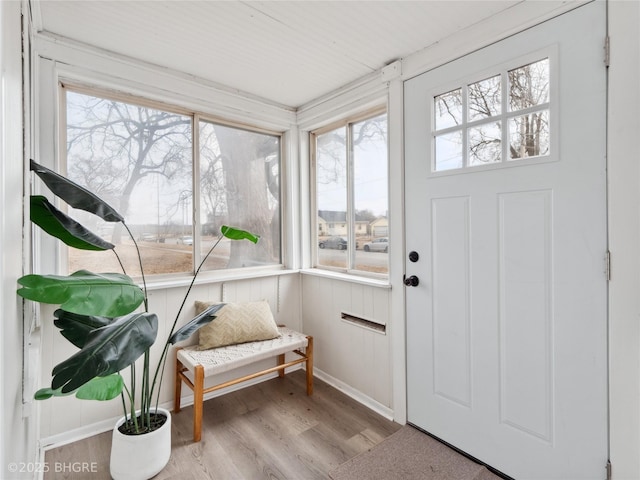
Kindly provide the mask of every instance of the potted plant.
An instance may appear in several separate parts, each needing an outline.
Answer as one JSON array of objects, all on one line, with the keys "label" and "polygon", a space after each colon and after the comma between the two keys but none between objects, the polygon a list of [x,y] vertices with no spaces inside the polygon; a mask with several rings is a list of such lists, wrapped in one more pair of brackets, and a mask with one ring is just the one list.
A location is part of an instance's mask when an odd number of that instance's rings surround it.
[{"label": "potted plant", "polygon": [[[201,327],[212,321],[222,304],[213,305],[178,329],[178,320],[197,276],[205,261],[222,239],[258,241],[260,237],[246,231],[226,226],[221,227],[221,235],[206,255],[195,272],[168,335],[163,341],[163,351],[155,367],[150,364],[150,348],[155,344],[158,330],[158,317],[148,311],[147,290],[141,256],[136,242],[123,217],[95,194],[31,160],[30,168],[56,196],[71,206],[92,213],[109,222],[121,222],[135,246],[142,273],[142,288],[123,272],[119,273],[97,273],[81,270],[67,276],[30,274],[20,278],[17,294],[30,301],[61,305],[54,313],[56,325],[63,336],[80,350],[53,368],[52,386],[38,390],[35,396],[38,400],[73,394],[80,399],[109,400],[121,396],[124,415],[114,429],[114,442],[112,446],[111,473],[114,478],[150,478],[164,468],[170,456],[170,413],[158,407],[162,375],[170,346],[189,337]],[[46,232],[72,247],[89,250],[111,250],[117,255],[113,245],[91,232],[51,204],[44,196],[31,196],[31,220]],[[150,448],[148,442],[161,436],[162,447]],[[143,444],[142,452],[136,453],[131,443],[135,439]],[[127,386],[120,372],[130,367],[130,379]],[[142,368],[135,362],[142,356]],[[136,473],[136,463],[140,464],[141,471]]]}]

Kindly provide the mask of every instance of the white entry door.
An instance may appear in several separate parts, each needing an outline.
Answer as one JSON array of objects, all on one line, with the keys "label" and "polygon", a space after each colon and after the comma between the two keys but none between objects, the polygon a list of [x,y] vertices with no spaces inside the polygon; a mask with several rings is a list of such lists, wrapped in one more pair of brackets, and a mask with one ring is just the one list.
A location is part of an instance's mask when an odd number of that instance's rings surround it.
[{"label": "white entry door", "polygon": [[517,479],[558,480],[604,479],[607,459],[607,334],[605,117],[604,2],[594,2],[405,82],[406,244],[407,257],[406,270],[408,421],[504,473]]}]

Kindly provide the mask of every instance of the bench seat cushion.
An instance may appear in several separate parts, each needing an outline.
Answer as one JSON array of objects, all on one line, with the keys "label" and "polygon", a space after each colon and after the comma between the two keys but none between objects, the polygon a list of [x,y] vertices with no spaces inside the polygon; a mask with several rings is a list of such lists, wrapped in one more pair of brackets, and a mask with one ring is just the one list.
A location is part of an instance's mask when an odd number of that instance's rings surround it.
[{"label": "bench seat cushion", "polygon": [[194,371],[196,365],[203,365],[205,377],[227,371],[300,348],[306,347],[308,343],[307,336],[285,327],[278,327],[280,335],[273,339],[230,345],[204,350],[199,350],[197,345],[186,347],[178,351],[178,359],[190,372]]}]

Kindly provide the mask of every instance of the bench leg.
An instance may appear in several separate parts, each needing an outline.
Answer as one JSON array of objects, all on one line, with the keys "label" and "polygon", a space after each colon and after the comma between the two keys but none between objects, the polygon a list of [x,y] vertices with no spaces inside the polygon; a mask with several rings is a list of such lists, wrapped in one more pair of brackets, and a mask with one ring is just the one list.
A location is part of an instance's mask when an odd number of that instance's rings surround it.
[{"label": "bench leg", "polygon": [[[277,362],[278,365],[281,365],[285,363],[285,354],[281,354],[276,358],[278,359]],[[285,369],[282,369],[278,371],[278,374],[280,378],[284,378],[285,374]]]},{"label": "bench leg", "polygon": [[313,337],[309,336],[308,339],[308,344],[306,350],[307,359],[305,363],[306,371],[307,395],[312,395],[313,391]]},{"label": "bench leg", "polygon": [[173,408],[174,413],[180,412],[181,406],[181,394],[182,380],[179,374],[181,373],[184,368],[181,362],[177,358],[177,349],[176,352],[176,367],[175,371],[174,398],[174,410]]},{"label": "bench leg", "polygon": [[195,368],[194,383],[194,442],[199,442],[201,439],[202,425],[203,407],[204,373],[204,369],[202,365],[197,365]]}]

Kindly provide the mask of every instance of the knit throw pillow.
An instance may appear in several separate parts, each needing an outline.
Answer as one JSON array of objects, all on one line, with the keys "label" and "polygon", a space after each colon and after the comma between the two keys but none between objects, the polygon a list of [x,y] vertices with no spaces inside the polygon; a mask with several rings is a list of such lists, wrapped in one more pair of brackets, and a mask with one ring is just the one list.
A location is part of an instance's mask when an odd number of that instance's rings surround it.
[{"label": "knit throw pillow", "polygon": [[[275,322],[269,305],[267,301],[259,301],[255,302],[227,303],[215,314],[216,318],[210,323],[199,329],[199,350],[203,350],[228,345],[276,338],[279,334],[278,328]],[[196,314],[200,313],[210,306],[221,302],[206,302],[196,301]]]}]

